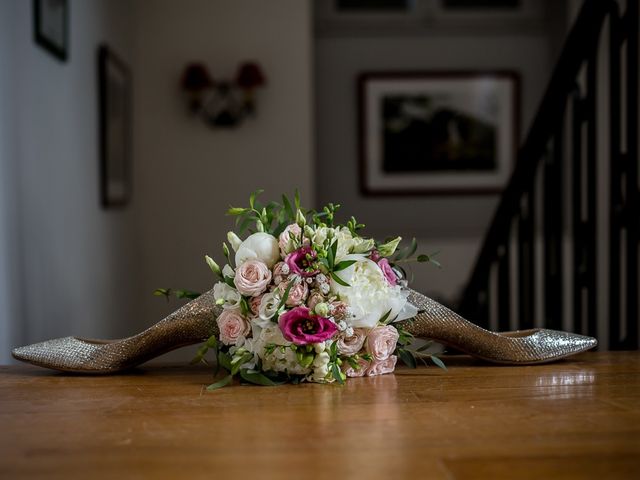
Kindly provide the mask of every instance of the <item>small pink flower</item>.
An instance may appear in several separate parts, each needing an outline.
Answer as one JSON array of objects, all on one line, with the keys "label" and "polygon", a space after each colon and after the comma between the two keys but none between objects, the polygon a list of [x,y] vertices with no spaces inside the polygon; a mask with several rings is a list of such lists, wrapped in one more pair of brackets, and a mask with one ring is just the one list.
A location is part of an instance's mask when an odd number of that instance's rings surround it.
[{"label": "small pink flower", "polygon": [[374,361],[369,367],[366,372],[366,376],[373,376],[386,374],[393,373],[397,362],[397,356],[391,354],[387,359],[380,361]]},{"label": "small pink flower", "polygon": [[251,259],[246,261],[237,267],[234,279],[234,283],[237,289],[242,295],[255,297],[264,292],[271,281],[272,277],[271,272],[265,263],[259,260]]},{"label": "small pink flower", "polygon": [[395,327],[387,325],[374,328],[369,333],[366,340],[365,345],[367,352],[373,356],[374,361],[380,362],[386,360],[394,352],[399,336],[397,329]]},{"label": "small pink flower", "polygon": [[381,258],[377,263],[384,275],[389,284],[393,285],[397,285],[397,277],[395,273],[390,265],[388,260],[385,258]]},{"label": "small pink flower", "polygon": [[249,306],[251,311],[254,315],[258,315],[259,313],[259,309],[262,299],[265,295],[260,295],[256,297],[252,297],[249,302]]},{"label": "small pink flower", "polygon": [[290,272],[289,266],[284,262],[278,262],[274,267],[273,271],[273,275],[274,285],[278,285],[286,280]]},{"label": "small pink flower", "polygon": [[366,329],[356,328],[352,336],[347,337],[343,334],[340,335],[337,340],[337,348],[339,353],[343,355],[350,356],[354,355],[359,352],[362,348],[364,344],[366,337]]},{"label": "small pink flower", "polygon": [[282,314],[279,318],[278,324],[285,339],[297,345],[303,345],[323,342],[332,337],[337,331],[336,325],[327,318],[318,316],[311,313],[307,307],[300,306],[292,309]]},{"label": "small pink flower", "polygon": [[317,257],[317,253],[312,248],[308,247],[302,247],[289,254],[285,259],[285,261],[289,266],[291,273],[294,273],[303,277],[314,277],[319,271],[315,266],[315,260]]},{"label": "small pink flower", "polygon": [[295,239],[299,239],[302,232],[301,228],[298,224],[294,223],[287,226],[284,230],[279,236],[278,242],[281,254],[283,257],[292,251],[292,248],[290,247],[292,238]]},{"label": "small pink flower", "polygon": [[325,298],[321,293],[316,290],[317,291],[312,291],[307,301],[307,305],[312,312],[318,304],[321,303],[325,302]]},{"label": "small pink flower", "polygon": [[[285,304],[292,307],[300,305],[305,301],[308,295],[309,291],[307,284],[303,281],[299,281],[294,284],[289,291],[289,293]],[[283,296],[288,286],[288,282],[282,282],[278,287],[281,296]]]},{"label": "small pink flower", "polygon": [[369,369],[370,365],[370,362],[360,357],[357,362],[360,368],[357,369],[352,367],[348,362],[344,362],[342,369],[346,376],[352,378],[361,377],[365,375]]},{"label": "small pink flower", "polygon": [[219,330],[219,338],[222,343],[226,345],[235,345],[239,337],[243,336],[246,337],[251,331],[249,322],[243,317],[237,309],[226,309],[220,314],[216,320]]},{"label": "small pink flower", "polygon": [[346,320],[349,316],[349,306],[345,302],[339,301],[335,301],[330,304],[333,308],[332,314],[335,319],[340,320]]},{"label": "small pink flower", "polygon": [[370,259],[375,262],[379,262],[377,261],[381,258],[378,251],[374,249],[370,252],[369,259]]}]

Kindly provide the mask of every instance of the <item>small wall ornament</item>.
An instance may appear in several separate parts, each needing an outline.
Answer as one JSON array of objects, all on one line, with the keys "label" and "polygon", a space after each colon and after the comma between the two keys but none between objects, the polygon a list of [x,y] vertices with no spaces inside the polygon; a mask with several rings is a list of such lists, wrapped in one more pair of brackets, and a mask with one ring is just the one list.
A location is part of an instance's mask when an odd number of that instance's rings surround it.
[{"label": "small wall ornament", "polygon": [[209,125],[214,128],[233,128],[238,126],[249,117],[255,115],[256,109],[256,90],[266,84],[266,78],[257,62],[245,62],[240,64],[234,80],[230,81],[225,79],[214,80],[204,64],[195,62],[187,65],[182,73],[181,87],[185,95],[189,110],[194,115],[198,115]]}]

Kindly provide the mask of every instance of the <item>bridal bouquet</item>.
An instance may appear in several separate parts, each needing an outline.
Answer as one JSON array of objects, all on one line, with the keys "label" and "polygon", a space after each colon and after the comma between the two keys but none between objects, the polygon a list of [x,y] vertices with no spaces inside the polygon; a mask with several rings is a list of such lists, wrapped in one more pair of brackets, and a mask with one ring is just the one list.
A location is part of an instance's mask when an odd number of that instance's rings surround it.
[{"label": "bridal bouquet", "polygon": [[[393,372],[399,355],[408,364],[415,358],[404,347],[412,338],[394,323],[417,315],[417,309],[408,302],[404,272],[398,263],[402,261],[435,262],[429,255],[419,255],[413,258],[417,247],[415,240],[406,248],[399,250],[400,236],[381,243],[358,234],[362,227],[353,217],[344,225],[334,223],[334,216],[340,205],[329,204],[319,212],[301,209],[297,191],[293,203],[284,194],[281,203],[271,202],[263,206],[256,199],[261,190],[252,194],[247,208],[230,208],[227,214],[237,216],[238,233],[230,232],[222,246],[226,262],[222,269],[210,256],[204,257],[218,280],[213,289],[215,301],[223,308],[217,319],[219,334],[210,338],[198,351],[195,362],[204,361],[208,350],[216,351],[217,364],[227,372],[224,378],[209,386],[210,390],[228,385],[238,374],[245,382],[263,385],[274,385],[287,382],[343,383],[347,377],[375,376]],[[240,234],[252,226],[243,240]]]}]

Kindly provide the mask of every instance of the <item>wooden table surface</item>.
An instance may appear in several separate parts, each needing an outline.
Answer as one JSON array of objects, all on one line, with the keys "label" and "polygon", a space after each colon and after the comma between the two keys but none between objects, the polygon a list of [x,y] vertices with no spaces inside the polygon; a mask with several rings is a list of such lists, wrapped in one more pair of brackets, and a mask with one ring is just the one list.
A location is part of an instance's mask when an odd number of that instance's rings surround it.
[{"label": "wooden table surface", "polygon": [[436,368],[398,369],[395,375],[349,380],[345,386],[305,384],[300,386],[256,387],[238,385],[204,394],[201,386],[211,381],[211,371],[203,367],[150,365],[125,375],[100,377],[66,375],[28,366],[0,367],[0,479],[31,477],[62,478],[367,478],[462,479],[473,478],[640,478],[640,352],[588,353],[554,364],[523,367],[492,366],[464,357],[448,358],[448,373]]}]

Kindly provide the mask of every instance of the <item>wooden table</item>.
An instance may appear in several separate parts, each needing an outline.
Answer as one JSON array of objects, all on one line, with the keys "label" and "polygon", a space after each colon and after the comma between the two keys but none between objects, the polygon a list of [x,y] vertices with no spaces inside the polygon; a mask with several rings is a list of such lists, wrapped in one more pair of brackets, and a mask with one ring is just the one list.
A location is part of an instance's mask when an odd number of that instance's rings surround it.
[{"label": "wooden table", "polygon": [[49,478],[307,478],[411,478],[415,479],[518,478],[640,478],[640,352],[589,353],[549,365],[522,367],[491,366],[465,357],[448,358],[448,373],[436,368],[398,369],[395,375],[350,380],[344,387],[313,385],[270,387],[235,386],[204,394],[201,387],[211,380],[211,371],[203,367],[150,365],[125,375],[105,377],[72,376],[27,366],[0,367],[0,478],[44,477]]}]

